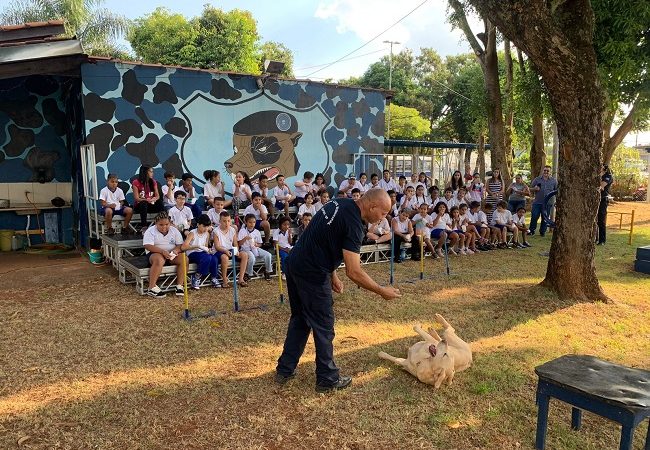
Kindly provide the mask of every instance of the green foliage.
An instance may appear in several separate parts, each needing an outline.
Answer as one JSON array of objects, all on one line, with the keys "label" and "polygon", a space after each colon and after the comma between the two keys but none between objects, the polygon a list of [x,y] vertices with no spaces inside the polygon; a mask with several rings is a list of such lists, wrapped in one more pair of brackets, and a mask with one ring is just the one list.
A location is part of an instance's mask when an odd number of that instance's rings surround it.
[{"label": "green foliage", "polygon": [[67,36],[77,36],[87,54],[116,57],[128,58],[129,56],[125,49],[116,43],[117,38],[128,32],[130,23],[126,18],[102,7],[103,0],[14,0],[0,15],[0,23],[5,25],[41,21],[63,19]]},{"label": "green foliage", "polygon": [[644,182],[644,178],[642,174],[644,163],[636,149],[621,145],[615,150],[610,164],[610,168],[614,176],[614,183],[610,191],[615,198],[621,198],[629,196]]},{"label": "green foliage", "polygon": [[293,68],[293,55],[290,49],[289,49],[284,45],[280,43],[272,41],[263,43],[260,49],[260,57],[258,70],[263,73],[263,64],[266,59],[271,60],[284,62],[285,64],[284,68],[281,74],[286,77],[294,77]]},{"label": "green foliage", "polygon": [[167,64],[235,72],[262,73],[264,59],[271,59],[285,62],[284,76],[293,76],[293,56],[290,50],[280,43],[268,42],[260,45],[256,22],[250,12],[236,9],[227,12],[205,4],[202,15],[188,20],[180,14],[175,14],[164,8],[158,8],[153,12],[136,20],[128,38],[137,55],[145,62]]},{"label": "green foliage", "polygon": [[[419,112],[414,108],[404,107],[394,104],[390,104],[390,137],[393,139],[404,139],[419,140],[425,138],[429,131],[429,122],[420,116]],[[388,128],[388,113],[386,116],[386,128]]]}]

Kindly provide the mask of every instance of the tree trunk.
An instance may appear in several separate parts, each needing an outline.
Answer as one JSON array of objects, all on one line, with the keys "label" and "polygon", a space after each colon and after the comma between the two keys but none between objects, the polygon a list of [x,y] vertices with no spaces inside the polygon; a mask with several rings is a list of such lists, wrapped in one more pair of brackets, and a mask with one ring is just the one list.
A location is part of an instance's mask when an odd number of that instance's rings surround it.
[{"label": "tree trunk", "polygon": [[471,158],[472,150],[471,148],[467,148],[465,149],[464,162],[464,173],[468,173],[469,171],[471,174]]},{"label": "tree trunk", "polygon": [[634,103],[630,111],[612,137],[609,136],[613,120],[609,123],[609,127],[606,119],[604,132],[605,138],[603,144],[603,163],[609,165],[615,149],[620,145],[625,137],[634,127],[638,110],[640,96]]},{"label": "tree trunk", "polygon": [[457,170],[462,172],[463,174],[463,166],[465,158],[465,154],[466,150],[465,148],[459,148],[458,151],[458,159]]},{"label": "tree trunk", "polygon": [[[505,104],[506,105],[504,119],[504,151],[506,158],[506,163],[508,166],[508,174],[512,175],[513,167],[513,160],[512,139],[514,112],[513,83],[513,67],[510,42],[508,39],[504,39],[504,54],[506,81],[504,88]],[[508,186],[510,179],[506,180]]]},{"label": "tree trunk", "polygon": [[496,43],[496,27],[486,20],[487,32],[487,45],[485,51],[484,65],[482,64],[484,79],[484,85],[487,93],[488,123],[488,127],[490,139],[490,153],[491,169],[500,169],[506,186],[510,183],[511,176],[509,168],[512,165],[507,162],[511,159],[511,155],[506,154],[505,147],[504,126],[498,65],[498,59]]},{"label": "tree trunk", "polygon": [[486,177],[485,156],[485,138],[482,133],[479,137],[477,149],[477,160],[478,170],[480,174],[481,179],[484,183]]},{"label": "tree trunk", "polygon": [[511,178],[512,154],[506,154],[505,149],[504,125],[498,67],[498,59],[496,43],[496,27],[483,16],[485,28],[485,32],[480,35],[483,46],[477,40],[467,21],[463,4],[458,0],[448,0],[455,13],[455,22],[463,32],[481,66],[484,77],[484,85],[487,95],[487,106],[488,128],[490,140],[491,169],[500,168],[504,181],[509,182]]},{"label": "tree trunk", "polygon": [[592,38],[594,31],[594,17],[589,0],[576,0],[568,2],[548,2],[544,0],[515,0],[508,2],[500,0],[469,0],[483,16],[491,19],[508,38],[527,54],[546,85],[557,125],[560,149],[559,162],[559,191],[557,197],[556,229],[553,236],[546,276],[542,284],[555,291],[560,297],[583,301],[607,300],[598,282],[594,265],[595,237],[594,225],[599,199],[598,192],[603,126],[604,95],[599,81]]},{"label": "tree trunk", "polygon": [[[542,92],[537,75],[533,73],[534,78],[529,94],[529,98],[532,115],[532,130],[530,154],[531,172],[531,180],[540,175],[543,167],[546,163],[546,153],[544,143],[543,110],[542,105]],[[521,50],[517,48],[518,60],[522,74],[526,77],[527,71]]]}]

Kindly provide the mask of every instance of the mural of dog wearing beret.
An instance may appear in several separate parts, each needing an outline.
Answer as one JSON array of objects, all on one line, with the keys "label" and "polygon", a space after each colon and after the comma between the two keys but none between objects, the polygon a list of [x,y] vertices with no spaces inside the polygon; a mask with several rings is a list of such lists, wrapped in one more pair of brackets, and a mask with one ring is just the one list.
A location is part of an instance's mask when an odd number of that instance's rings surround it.
[{"label": "mural of dog wearing beret", "polygon": [[437,389],[445,382],[450,385],[456,372],[462,371],[470,367],[472,363],[472,354],[470,345],[457,336],[454,329],[440,314],[436,314],[436,321],[443,326],[442,339],[435,330],[429,328],[429,334],[419,326],[414,326],[414,330],[423,340],[411,346],[408,351],[407,358],[396,358],[384,352],[379,352],[379,357],[393,362],[406,370],[420,381],[426,384],[432,385]]},{"label": "mural of dog wearing beret", "polygon": [[270,186],[275,186],[275,178],[281,174],[288,178],[297,175],[300,165],[294,150],[303,134],[298,131],[298,122],[292,114],[283,111],[273,110],[255,112],[239,120],[233,127],[233,146],[235,155],[224,163],[226,169],[232,176],[239,171],[247,172],[252,182],[256,181],[263,173],[268,177]]}]

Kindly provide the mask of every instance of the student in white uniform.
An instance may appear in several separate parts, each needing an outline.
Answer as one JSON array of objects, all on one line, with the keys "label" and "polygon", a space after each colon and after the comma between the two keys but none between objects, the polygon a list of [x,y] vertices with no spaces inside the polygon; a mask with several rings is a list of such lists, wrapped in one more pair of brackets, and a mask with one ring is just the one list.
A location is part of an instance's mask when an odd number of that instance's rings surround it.
[{"label": "student in white uniform", "polygon": [[182,189],[176,185],[175,178],[175,174],[171,172],[165,172],[164,175],[165,180],[165,184],[161,188],[163,196],[163,204],[165,209],[168,210],[173,207],[176,203],[174,194]]},{"label": "student in white uniform", "polygon": [[[203,189],[203,194],[205,202],[206,208],[207,209],[214,207],[214,198],[220,197],[225,200],[225,184],[221,179],[219,170],[206,170],[203,175],[206,182]],[[224,207],[229,207],[232,201],[225,202],[224,200]]]},{"label": "student in white uniform", "polygon": [[508,248],[507,241],[507,231],[509,230],[513,233],[515,242],[518,238],[518,228],[513,224],[511,212],[507,210],[507,203],[502,200],[497,203],[497,207],[492,216],[492,221],[491,226],[493,234],[493,237],[497,238],[499,242],[498,247],[503,249]]},{"label": "student in white uniform", "polygon": [[[285,260],[293,247],[292,243],[293,241],[290,226],[291,222],[290,218],[285,216],[280,219],[279,225],[278,229],[273,230],[273,240],[275,245],[279,246],[279,252],[282,270],[284,270],[285,264]],[[282,279],[286,279],[283,273],[282,275]]]},{"label": "student in white uniform", "polygon": [[132,208],[125,206],[125,198],[123,190],[118,185],[118,177],[114,174],[109,174],[107,178],[107,186],[103,188],[100,192],[99,198],[101,202],[101,207],[100,214],[104,215],[107,232],[106,234],[111,235],[116,232],[112,227],[112,219],[114,215],[119,215],[124,217],[124,222],[122,230],[122,234],[128,234],[131,230],[129,225],[133,212]]},{"label": "student in white uniform", "polygon": [[181,248],[188,256],[189,263],[197,264],[198,268],[191,278],[191,287],[196,290],[200,289],[203,278],[210,275],[211,281],[213,287],[220,287],[219,276],[219,258],[211,252],[210,248],[211,244],[210,240],[211,222],[209,218],[206,214],[202,214],[197,220],[197,228],[189,232],[186,239]]},{"label": "student in white uniform", "polygon": [[276,201],[275,204],[276,209],[284,211],[284,215],[288,217],[289,213],[289,207],[294,199],[295,198],[292,194],[290,188],[286,185],[285,181],[285,177],[283,175],[279,175],[276,179],[277,185],[273,190],[273,195]]},{"label": "student in white uniform", "polygon": [[271,228],[268,219],[268,211],[266,207],[263,203],[263,199],[261,194],[255,191],[252,195],[252,204],[246,207],[244,211],[244,215],[252,214],[256,219],[255,227],[259,230],[264,230],[264,241],[266,247],[269,243],[271,234]]},{"label": "student in white uniform", "polygon": [[228,212],[222,211],[220,215],[220,221],[219,226],[214,229],[213,234],[214,250],[220,262],[222,282],[221,282],[223,288],[229,287],[229,280],[227,274],[227,270],[231,259],[234,253],[240,263],[240,270],[238,270],[238,285],[243,287],[248,286],[244,279],[245,271],[241,267],[246,267],[248,260],[248,253],[238,253],[238,246],[237,233],[236,229],[231,226],[231,218]]},{"label": "student in white uniform", "polygon": [[519,207],[513,217],[513,223],[517,228],[522,239],[523,243],[517,240],[517,246],[520,248],[524,248],[531,247],[531,244],[528,243],[526,238],[528,230],[528,227],[526,226],[525,213],[526,211],[524,207]]},{"label": "student in white uniform", "polygon": [[[162,271],[163,265],[175,265],[177,268],[176,273],[178,282],[183,279],[184,273],[182,263],[185,256],[181,251],[181,246],[183,243],[183,238],[180,232],[176,228],[172,226],[167,212],[163,211],[158,213],[154,219],[155,225],[151,227],[147,228],[143,236],[143,244],[150,264],[149,279],[149,286],[147,295],[157,298],[165,297],[166,295],[157,285],[157,281]],[[177,296],[184,296],[184,286],[177,284],[175,290]]]},{"label": "student in white uniform", "polygon": [[310,193],[312,190],[312,181],[314,177],[313,173],[309,171],[306,171],[303,176],[303,179],[295,182],[294,185],[295,204],[298,205],[304,203],[304,199],[307,193]]},{"label": "student in white uniform", "polygon": [[[401,256],[401,243],[410,243],[413,236],[413,227],[409,217],[411,211],[408,209],[400,209],[399,216],[392,220],[393,242],[393,259],[395,263],[401,263],[403,260]],[[411,247],[412,256],[414,256],[413,247]]]},{"label": "student in white uniform", "polygon": [[254,275],[253,268],[257,257],[261,257],[265,263],[264,277],[266,281],[270,281],[270,275],[272,271],[272,254],[261,248],[262,242],[261,234],[256,227],[256,217],[252,214],[246,214],[244,218],[244,226],[242,226],[238,234],[238,241],[241,252],[248,254],[245,274],[250,278]]},{"label": "student in white uniform", "polygon": [[425,255],[421,255],[419,250],[421,245],[419,240],[423,239],[425,249],[429,249],[434,257],[435,258],[437,256],[430,237],[433,226],[433,218],[427,213],[428,209],[428,203],[421,203],[418,208],[418,213],[412,218],[415,234],[414,245],[416,245],[421,258]]},{"label": "student in white uniform", "polygon": [[310,213],[313,218],[317,211],[315,205],[313,204],[314,198],[313,193],[307,193],[304,198],[304,203],[299,207],[296,222],[301,224],[302,217],[306,213]]},{"label": "student in white uniform", "polygon": [[400,191],[397,185],[393,179],[392,180],[391,174],[389,170],[385,169],[382,174],[383,176],[379,182],[379,186],[386,191],[392,190],[399,194]]},{"label": "student in white uniform", "polygon": [[361,185],[356,179],[356,174],[350,174],[347,179],[342,181],[340,185],[338,190],[339,194],[344,193],[346,197],[351,198],[353,188],[354,189],[359,189],[361,192]]},{"label": "student in white uniform", "polygon": [[439,257],[443,257],[442,248],[448,237],[450,240],[450,245],[448,248],[448,252],[455,254],[451,249],[455,246],[459,236],[451,230],[452,221],[447,211],[447,207],[445,203],[441,201],[436,206],[432,215],[433,222],[432,223],[433,227],[431,233],[432,241],[437,239],[436,249],[436,253]]},{"label": "student in white uniform", "polygon": [[192,220],[194,217],[191,209],[185,205],[186,195],[184,191],[180,190],[174,194],[176,203],[173,208],[169,209],[168,213],[172,224],[183,234],[190,229]]}]

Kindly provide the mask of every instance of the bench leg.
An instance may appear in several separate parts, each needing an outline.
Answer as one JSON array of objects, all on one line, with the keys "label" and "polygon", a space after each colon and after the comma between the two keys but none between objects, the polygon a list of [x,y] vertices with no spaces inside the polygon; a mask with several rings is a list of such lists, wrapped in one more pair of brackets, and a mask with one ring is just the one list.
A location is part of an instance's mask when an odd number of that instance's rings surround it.
[{"label": "bench leg", "polygon": [[572,429],[577,430],[579,430],[581,426],[581,416],[582,411],[578,408],[573,407],[572,410],[572,414],[571,425]]},{"label": "bench leg", "polygon": [[648,422],[648,427],[645,444],[644,449],[646,450],[650,450],[650,419]]},{"label": "bench leg", "polygon": [[537,397],[538,409],[537,423],[536,438],[536,442],[535,446],[537,450],[544,450],[545,446],[545,442],[548,419],[548,412],[550,396],[538,393]]},{"label": "bench leg", "polygon": [[631,450],[633,441],[634,429],[634,425],[623,425],[622,430],[620,443],[619,450]]}]

